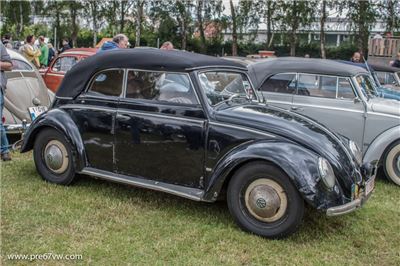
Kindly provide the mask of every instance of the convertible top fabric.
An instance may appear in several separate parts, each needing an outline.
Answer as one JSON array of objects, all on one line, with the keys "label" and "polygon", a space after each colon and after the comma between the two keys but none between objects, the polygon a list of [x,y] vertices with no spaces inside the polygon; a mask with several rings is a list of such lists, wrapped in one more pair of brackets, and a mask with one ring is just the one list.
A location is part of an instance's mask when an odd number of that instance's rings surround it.
[{"label": "convertible top fabric", "polygon": [[294,73],[298,72],[303,73],[317,74],[328,75],[343,76],[347,77],[356,75],[360,73],[369,73],[361,67],[344,64],[336,61],[324,59],[303,58],[291,57],[284,57],[280,58],[268,59],[248,65],[249,75],[251,76],[255,89],[258,89],[262,84],[266,78],[279,73]]},{"label": "convertible top fabric", "polygon": [[189,52],[174,50],[163,50],[152,48],[135,48],[133,49],[121,49],[108,51],[91,56],[75,65],[71,70],[67,72],[56,94],[57,97],[76,97],[86,86],[92,76],[97,72],[104,69],[115,68],[127,68],[160,71],[187,72],[196,69],[200,69],[206,67],[219,67],[240,69],[246,71],[245,67],[237,63],[219,58]]},{"label": "convertible top fabric", "polygon": [[382,65],[376,64],[369,64],[375,71],[384,72],[388,72],[392,73],[399,72],[400,70],[400,68],[389,66]]}]

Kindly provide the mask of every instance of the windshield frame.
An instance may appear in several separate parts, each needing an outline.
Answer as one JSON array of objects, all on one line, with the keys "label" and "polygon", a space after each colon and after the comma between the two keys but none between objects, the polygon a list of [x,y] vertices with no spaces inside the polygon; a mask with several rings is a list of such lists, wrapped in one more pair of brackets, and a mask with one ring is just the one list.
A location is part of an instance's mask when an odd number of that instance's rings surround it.
[{"label": "windshield frame", "polygon": [[254,102],[260,103],[260,97],[257,92],[254,88],[253,82],[249,76],[247,71],[237,70],[238,69],[220,68],[210,68],[202,70],[196,71],[195,70],[194,75],[200,91],[199,92],[205,100],[204,100],[209,108],[214,109],[218,109],[222,102],[223,103],[227,101],[225,100],[220,102],[214,105],[210,104],[205,90],[201,84],[200,77],[200,75],[209,72],[220,72],[237,74],[244,75],[247,79],[248,83],[249,81],[250,88],[253,92],[255,99],[248,99],[250,103],[250,101],[256,103]]},{"label": "windshield frame", "polygon": [[[358,87],[361,93],[360,94],[368,100],[375,97],[379,97],[379,93],[377,87],[377,85],[374,79],[371,75],[372,74],[363,73],[361,73],[354,76],[353,79],[355,83]],[[372,88],[373,94],[367,93],[362,86],[358,81],[357,78],[360,77],[361,75],[364,79],[366,77],[369,79],[372,86]]]}]

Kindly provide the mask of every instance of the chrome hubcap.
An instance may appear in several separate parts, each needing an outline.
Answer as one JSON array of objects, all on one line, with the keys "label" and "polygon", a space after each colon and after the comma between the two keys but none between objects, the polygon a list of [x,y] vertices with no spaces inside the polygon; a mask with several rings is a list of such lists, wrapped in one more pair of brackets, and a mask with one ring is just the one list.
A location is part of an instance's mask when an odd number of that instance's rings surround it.
[{"label": "chrome hubcap", "polygon": [[51,140],[46,146],[44,150],[44,158],[47,168],[51,170],[53,172],[57,174],[60,174],[66,171],[69,162],[68,155],[67,151],[65,147],[60,141],[56,140]]},{"label": "chrome hubcap", "polygon": [[245,195],[245,200],[246,206],[251,215],[257,219],[264,222],[273,222],[281,218],[284,214],[287,208],[287,197],[285,192],[281,186],[276,182],[272,180],[268,179],[257,179],[250,184],[246,190]]}]

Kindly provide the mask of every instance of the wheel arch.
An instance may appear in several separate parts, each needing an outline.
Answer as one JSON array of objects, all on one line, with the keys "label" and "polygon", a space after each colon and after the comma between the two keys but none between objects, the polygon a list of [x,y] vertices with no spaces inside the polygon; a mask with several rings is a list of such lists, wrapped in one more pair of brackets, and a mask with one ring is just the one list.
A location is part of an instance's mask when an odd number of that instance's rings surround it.
[{"label": "wheel arch", "polygon": [[363,160],[364,163],[368,162],[373,164],[377,166],[381,165],[385,154],[390,146],[397,141],[400,140],[399,131],[400,133],[400,124],[387,130],[376,137],[371,143],[368,147],[364,155]]},{"label": "wheel arch", "polygon": [[333,203],[331,199],[342,195],[329,195],[325,193],[336,193],[322,191],[319,187],[319,176],[317,163],[319,156],[313,152],[305,148],[294,143],[282,142],[257,142],[234,150],[220,160],[208,178],[209,182],[206,187],[205,192],[205,198],[210,201],[216,200],[216,195],[219,195],[228,184],[232,177],[238,169],[251,162],[260,161],[271,164],[277,167],[285,173],[307,203],[318,209],[324,209]]},{"label": "wheel arch", "polygon": [[82,139],[78,128],[67,112],[63,110],[59,109],[53,109],[40,116],[33,122],[25,133],[23,142],[21,148],[21,153],[27,152],[33,149],[34,143],[37,136],[41,131],[47,128],[52,128],[58,131],[63,134],[71,146],[73,151],[75,168],[77,172],[83,169],[87,164],[87,159]]}]

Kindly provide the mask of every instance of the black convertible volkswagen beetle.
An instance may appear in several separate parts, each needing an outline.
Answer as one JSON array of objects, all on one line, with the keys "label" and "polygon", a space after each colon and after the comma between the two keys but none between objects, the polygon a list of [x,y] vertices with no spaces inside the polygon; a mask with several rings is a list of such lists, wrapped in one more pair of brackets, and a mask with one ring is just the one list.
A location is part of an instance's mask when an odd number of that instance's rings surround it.
[{"label": "black convertible volkswagen beetle", "polygon": [[111,51],[93,56],[77,64],[66,75],[57,93],[53,106],[33,122],[26,133],[21,152],[32,150],[37,170],[44,179],[54,183],[66,185],[71,183],[77,173],[89,175],[108,180],[165,192],[198,201],[214,202],[221,196],[226,196],[229,209],[240,228],[265,237],[278,238],[287,236],[296,231],[301,223],[306,203],[330,216],[351,212],[363,204],[374,188],[374,170],[367,165],[361,166],[357,161],[358,154],[348,147],[348,141],[336,135],[320,125],[300,115],[260,103],[248,77],[246,68],[237,63],[217,58],[186,52],[137,48]]}]

